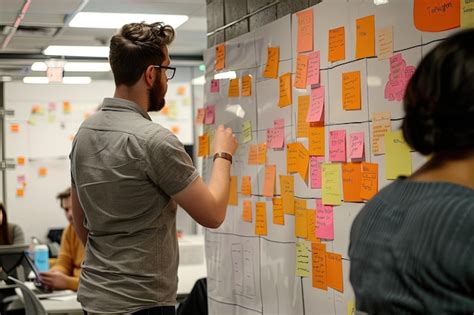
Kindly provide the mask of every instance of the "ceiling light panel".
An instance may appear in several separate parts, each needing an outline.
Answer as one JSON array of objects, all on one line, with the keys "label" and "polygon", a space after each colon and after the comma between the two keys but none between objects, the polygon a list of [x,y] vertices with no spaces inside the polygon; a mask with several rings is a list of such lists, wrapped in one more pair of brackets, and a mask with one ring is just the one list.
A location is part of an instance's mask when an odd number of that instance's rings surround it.
[{"label": "ceiling light panel", "polygon": [[125,24],[135,22],[135,23],[146,22],[146,23],[163,22],[170,25],[174,28],[177,28],[188,20],[188,16],[184,15],[169,15],[147,14],[112,13],[90,12],[80,12],[69,22],[69,27],[88,28],[118,29]]},{"label": "ceiling light panel", "polygon": [[50,45],[43,51],[43,55],[60,56],[97,57],[108,57],[109,51],[109,47],[105,46],[66,46]]}]

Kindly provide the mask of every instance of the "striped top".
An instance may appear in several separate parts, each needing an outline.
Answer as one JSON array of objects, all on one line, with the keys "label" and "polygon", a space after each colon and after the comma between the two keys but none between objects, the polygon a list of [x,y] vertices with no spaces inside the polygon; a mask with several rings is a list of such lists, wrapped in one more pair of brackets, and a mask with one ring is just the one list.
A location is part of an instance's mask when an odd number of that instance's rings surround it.
[{"label": "striped top", "polygon": [[353,223],[350,238],[349,256],[351,260],[350,279],[355,292],[357,309],[373,314],[451,314],[474,313],[474,190],[463,186],[441,182],[418,182],[405,179],[398,179],[378,193],[360,212]]}]

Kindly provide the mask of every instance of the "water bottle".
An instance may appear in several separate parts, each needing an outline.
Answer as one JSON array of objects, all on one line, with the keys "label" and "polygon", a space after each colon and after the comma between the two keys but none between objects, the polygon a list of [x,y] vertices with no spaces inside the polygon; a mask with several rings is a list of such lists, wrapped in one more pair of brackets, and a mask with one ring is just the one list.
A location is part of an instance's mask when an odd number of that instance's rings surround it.
[{"label": "water bottle", "polygon": [[49,263],[48,261],[49,257],[49,253],[47,245],[41,244],[40,245],[36,245],[35,248],[34,262],[37,268],[40,272],[45,272],[49,270]]},{"label": "water bottle", "polygon": [[28,249],[27,253],[30,259],[34,262],[35,258],[34,259],[35,247],[36,245],[40,244],[39,240],[36,237],[32,236],[30,240],[29,248]]}]

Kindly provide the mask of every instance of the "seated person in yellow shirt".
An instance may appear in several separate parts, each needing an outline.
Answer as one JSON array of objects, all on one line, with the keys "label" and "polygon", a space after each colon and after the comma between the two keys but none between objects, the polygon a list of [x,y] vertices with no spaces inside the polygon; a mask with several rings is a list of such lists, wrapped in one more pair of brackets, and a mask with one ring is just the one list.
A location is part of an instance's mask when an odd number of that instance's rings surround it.
[{"label": "seated person in yellow shirt", "polygon": [[73,219],[72,212],[71,189],[69,188],[58,194],[57,198],[60,200],[61,207],[65,210],[69,224],[64,231],[61,238],[61,242],[59,254],[56,264],[47,272],[41,273],[43,284],[53,289],[67,289],[77,291],[82,262],[84,257],[84,247],[78,237],[72,224]]}]

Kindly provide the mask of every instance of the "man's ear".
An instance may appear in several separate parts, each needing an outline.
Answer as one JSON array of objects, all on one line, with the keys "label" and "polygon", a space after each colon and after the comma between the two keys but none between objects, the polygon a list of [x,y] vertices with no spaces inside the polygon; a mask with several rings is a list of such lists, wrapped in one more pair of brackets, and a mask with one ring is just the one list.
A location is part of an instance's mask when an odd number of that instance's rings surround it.
[{"label": "man's ear", "polygon": [[146,83],[148,87],[152,87],[155,79],[155,73],[156,69],[152,66],[154,65],[149,65],[146,69],[144,73],[144,75],[145,83]]}]

